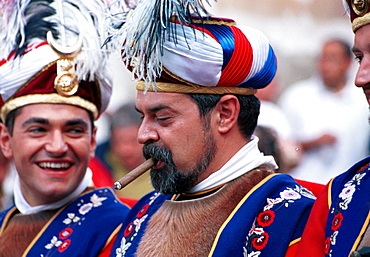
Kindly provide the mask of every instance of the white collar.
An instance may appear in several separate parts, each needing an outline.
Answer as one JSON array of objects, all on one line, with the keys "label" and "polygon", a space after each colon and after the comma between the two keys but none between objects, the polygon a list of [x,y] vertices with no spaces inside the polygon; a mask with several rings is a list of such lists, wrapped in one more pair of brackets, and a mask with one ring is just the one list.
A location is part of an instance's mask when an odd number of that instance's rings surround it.
[{"label": "white collar", "polygon": [[258,144],[259,138],[255,136],[252,136],[252,140],[249,142],[236,153],[221,169],[212,174],[204,180],[199,183],[186,193],[194,193],[207,190],[229,182],[242,175],[262,165],[270,166],[275,169],[279,168],[278,167],[273,157],[274,156],[265,156],[258,148]]},{"label": "white collar", "polygon": [[21,190],[20,184],[20,180],[18,174],[16,175],[14,185],[14,198],[15,204],[18,210],[23,214],[31,214],[36,213],[41,211],[58,209],[81,194],[87,187],[92,185],[92,171],[88,167],[84,177],[80,183],[77,187],[71,194],[64,198],[56,202],[48,204],[35,206],[30,206],[24,197]]}]

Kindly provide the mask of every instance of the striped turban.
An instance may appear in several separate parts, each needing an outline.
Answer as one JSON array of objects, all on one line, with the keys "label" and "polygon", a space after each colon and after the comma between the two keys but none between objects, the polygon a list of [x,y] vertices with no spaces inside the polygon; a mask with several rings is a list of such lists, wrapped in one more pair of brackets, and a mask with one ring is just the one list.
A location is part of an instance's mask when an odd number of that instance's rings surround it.
[{"label": "striped turban", "polygon": [[170,12],[168,20],[163,21],[164,14],[149,12],[151,2],[161,2],[159,1],[150,0],[141,2],[127,19],[124,28],[123,60],[128,67],[132,71],[134,80],[138,81],[137,90],[144,90],[169,92],[188,93],[223,94],[227,93],[247,95],[254,94],[259,89],[267,86],[275,76],[277,68],[277,60],[273,50],[266,36],[258,30],[247,26],[238,26],[233,20],[222,18],[215,18],[207,16],[193,16],[185,18],[180,12],[175,15]]}]

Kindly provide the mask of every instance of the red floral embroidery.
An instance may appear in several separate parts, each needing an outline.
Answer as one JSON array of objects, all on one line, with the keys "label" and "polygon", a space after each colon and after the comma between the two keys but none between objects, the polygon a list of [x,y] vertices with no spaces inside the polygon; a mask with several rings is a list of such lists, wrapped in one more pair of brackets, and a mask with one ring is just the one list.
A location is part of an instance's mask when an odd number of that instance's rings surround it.
[{"label": "red floral embroidery", "polygon": [[58,247],[58,251],[60,252],[64,252],[66,249],[67,251],[67,249],[71,243],[71,240],[69,239],[65,241]]},{"label": "red floral embroidery", "polygon": [[59,233],[59,238],[61,239],[65,239],[69,237],[73,232],[73,229],[71,228],[67,228],[63,230]]},{"label": "red floral embroidery", "polygon": [[149,207],[149,204],[147,204],[137,213],[136,217],[139,218],[140,218],[145,215]]},{"label": "red floral embroidery", "polygon": [[338,213],[340,214],[335,215],[332,222],[332,227],[330,228],[334,231],[337,231],[341,225],[343,220],[343,217],[342,213]]},{"label": "red floral embroidery", "polygon": [[261,250],[267,245],[269,237],[268,233],[262,233],[259,237],[255,238],[253,238],[252,243],[253,247],[258,250]]},{"label": "red floral embroidery", "polygon": [[329,252],[331,243],[330,238],[327,238],[325,241],[325,254],[328,254]]},{"label": "red floral embroidery", "polygon": [[270,210],[268,210],[259,214],[257,218],[258,225],[263,226],[261,227],[266,227],[270,225],[274,222],[275,215],[274,211]]},{"label": "red floral embroidery", "polygon": [[124,237],[126,237],[130,235],[134,230],[134,226],[135,227],[132,221],[126,228],[124,232]]}]

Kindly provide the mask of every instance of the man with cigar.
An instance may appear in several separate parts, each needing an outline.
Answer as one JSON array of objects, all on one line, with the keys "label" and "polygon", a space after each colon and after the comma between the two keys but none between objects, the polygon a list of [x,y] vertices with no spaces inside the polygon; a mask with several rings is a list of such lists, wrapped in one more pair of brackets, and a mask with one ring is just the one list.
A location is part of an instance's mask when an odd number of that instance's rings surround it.
[{"label": "man with cigar", "polygon": [[[357,257],[370,255],[369,205],[370,201],[370,156],[355,164],[347,171],[336,177],[331,180],[320,194],[314,206],[305,230],[299,250],[296,257],[309,256],[346,256]],[[355,36],[352,50],[359,63],[359,67],[355,79],[355,85],[363,89],[367,101],[370,106],[370,15],[369,17],[370,10],[368,1],[347,0],[345,7],[349,14]],[[361,101],[366,99],[357,99]]]},{"label": "man with cigar", "polygon": [[101,12],[107,6],[101,1],[75,1],[23,1],[3,6],[0,19],[5,22],[0,31],[2,46],[0,50],[0,111],[1,119],[4,123],[0,123],[0,145],[5,157],[13,159],[17,172],[14,188],[15,205],[0,214],[0,256],[97,256],[110,251],[106,247],[121,225],[129,209],[119,201],[111,188],[94,189],[92,181],[92,172],[88,167],[89,161],[94,155],[96,144],[96,129],[94,122],[107,106],[111,93],[111,79],[106,70],[106,61],[109,51],[101,47],[105,39],[105,25],[100,23],[105,20]]},{"label": "man with cigar", "polygon": [[[133,207],[116,240],[111,256],[292,256],[314,201],[314,196],[306,189],[298,184],[289,175],[273,173],[277,166],[272,156],[264,156],[257,147],[258,138],[252,135],[257,123],[260,102],[254,95],[257,89],[267,86],[276,73],[276,56],[266,37],[259,31],[249,27],[236,26],[234,20],[205,17],[186,17],[187,10],[177,13],[165,6],[156,6],[154,11],[144,0],[131,14],[123,28],[126,35],[123,48],[126,63],[138,79],[136,107],[142,117],[142,123],[138,133],[138,141],[144,145],[143,151],[146,158],[153,158],[155,163],[150,172],[152,184],[156,191],[145,196]],[[162,22],[163,26],[151,23]],[[193,11],[198,6],[190,6]]]}]

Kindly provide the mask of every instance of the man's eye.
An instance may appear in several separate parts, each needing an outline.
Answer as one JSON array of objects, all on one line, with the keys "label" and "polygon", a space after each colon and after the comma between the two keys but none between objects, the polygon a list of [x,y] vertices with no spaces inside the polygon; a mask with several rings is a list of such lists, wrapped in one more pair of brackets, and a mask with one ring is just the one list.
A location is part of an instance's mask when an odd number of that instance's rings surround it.
[{"label": "man's eye", "polygon": [[355,59],[357,63],[361,63],[361,61],[363,57],[361,56],[355,56]]},{"label": "man's eye", "polygon": [[36,127],[28,129],[28,132],[31,133],[37,133],[35,134],[39,133],[46,132],[46,129],[41,127],[37,127],[35,128]]},{"label": "man's eye", "polygon": [[158,117],[155,119],[159,122],[163,122],[166,121],[170,119],[170,117]]},{"label": "man's eye", "polygon": [[68,133],[77,134],[81,134],[85,132],[85,130],[80,128],[72,128],[68,130]]}]

